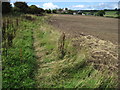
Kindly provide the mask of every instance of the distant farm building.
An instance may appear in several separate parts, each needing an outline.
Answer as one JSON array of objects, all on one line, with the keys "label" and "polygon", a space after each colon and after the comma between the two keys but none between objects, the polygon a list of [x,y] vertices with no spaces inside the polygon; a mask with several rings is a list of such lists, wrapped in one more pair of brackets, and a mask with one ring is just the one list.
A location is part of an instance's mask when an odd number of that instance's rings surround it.
[{"label": "distant farm building", "polygon": [[83,12],[82,15],[85,15]]},{"label": "distant farm building", "polygon": [[73,15],[76,15],[78,13],[74,12],[73,11]]}]

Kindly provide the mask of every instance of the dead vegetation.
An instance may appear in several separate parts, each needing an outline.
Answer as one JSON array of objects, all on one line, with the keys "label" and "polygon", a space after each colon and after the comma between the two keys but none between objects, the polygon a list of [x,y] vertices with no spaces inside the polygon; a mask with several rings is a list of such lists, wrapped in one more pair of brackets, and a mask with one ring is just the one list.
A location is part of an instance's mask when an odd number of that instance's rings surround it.
[{"label": "dead vegetation", "polygon": [[108,41],[101,40],[90,35],[86,36],[87,35],[81,35],[80,37],[74,38],[73,39],[73,46],[79,48],[79,49],[86,48],[88,49],[90,54],[90,59],[89,57],[88,63],[90,63],[94,65],[95,69],[102,71],[103,69],[103,71],[107,69],[111,72],[117,72],[118,70],[118,45],[113,44],[112,42]]}]

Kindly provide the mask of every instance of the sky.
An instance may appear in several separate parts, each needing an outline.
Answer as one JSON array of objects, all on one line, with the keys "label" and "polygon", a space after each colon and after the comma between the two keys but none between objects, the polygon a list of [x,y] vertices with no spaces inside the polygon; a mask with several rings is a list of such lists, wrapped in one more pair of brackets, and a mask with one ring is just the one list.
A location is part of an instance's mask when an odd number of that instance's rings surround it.
[{"label": "sky", "polygon": [[113,9],[118,8],[118,4],[119,0],[11,0],[11,2],[12,6],[14,2],[17,1],[23,1],[28,2],[26,3],[30,6],[31,5],[36,5],[38,7],[45,9],[50,9],[63,8],[67,8],[75,10],[96,10],[109,9]]}]

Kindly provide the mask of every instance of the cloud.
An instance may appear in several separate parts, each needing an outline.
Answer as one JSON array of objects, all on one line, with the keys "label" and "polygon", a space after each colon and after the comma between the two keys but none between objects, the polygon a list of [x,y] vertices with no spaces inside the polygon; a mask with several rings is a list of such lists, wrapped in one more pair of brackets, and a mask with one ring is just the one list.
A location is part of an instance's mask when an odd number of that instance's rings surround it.
[{"label": "cloud", "polygon": [[40,7],[40,5],[35,5],[38,7]]},{"label": "cloud", "polygon": [[99,5],[93,6],[97,9],[113,9],[118,8],[118,5],[117,4],[107,3],[99,3]]},{"label": "cloud", "polygon": [[44,3],[43,6],[44,9],[51,9],[60,8],[58,6],[53,4],[54,3]]},{"label": "cloud", "polygon": [[84,8],[86,6],[84,5],[76,5],[72,7],[80,8]]},{"label": "cloud", "polygon": [[118,5],[114,3],[99,3],[96,5],[78,5],[72,6],[73,9],[77,9],[86,10],[93,10],[98,9],[96,10],[109,9],[113,9],[118,8]]},{"label": "cloud", "polygon": [[11,7],[14,7],[14,3],[9,3],[13,6]]},{"label": "cloud", "polygon": [[[87,9],[92,9],[88,6],[90,5],[75,5],[71,7],[74,9],[79,9],[83,10]],[[88,8],[88,7],[89,7],[90,8]]]}]

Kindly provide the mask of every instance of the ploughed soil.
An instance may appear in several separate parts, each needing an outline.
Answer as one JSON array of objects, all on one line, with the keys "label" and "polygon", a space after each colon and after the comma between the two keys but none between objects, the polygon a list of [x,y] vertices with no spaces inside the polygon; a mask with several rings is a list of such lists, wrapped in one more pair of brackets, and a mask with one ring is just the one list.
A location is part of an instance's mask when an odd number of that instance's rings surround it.
[{"label": "ploughed soil", "polygon": [[58,30],[62,30],[61,31],[71,35],[74,36],[78,37],[78,36],[82,34],[87,35],[91,35],[98,38],[106,41],[110,41],[115,44],[117,44],[118,40],[118,19],[112,18],[100,17],[94,16],[90,16],[74,15],[53,15],[51,18],[50,23],[55,27],[60,29]]}]

